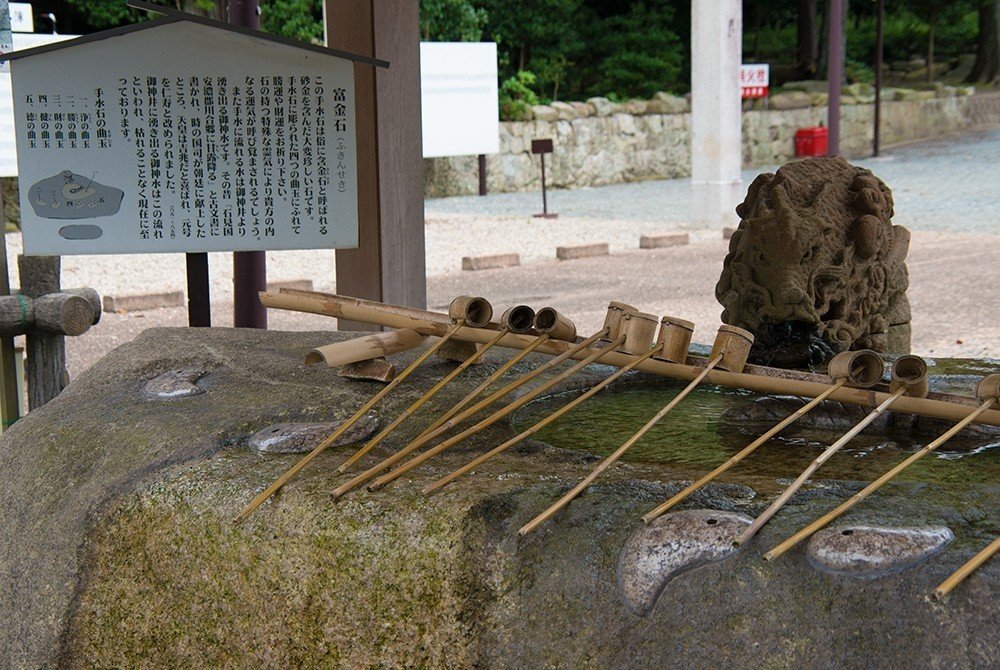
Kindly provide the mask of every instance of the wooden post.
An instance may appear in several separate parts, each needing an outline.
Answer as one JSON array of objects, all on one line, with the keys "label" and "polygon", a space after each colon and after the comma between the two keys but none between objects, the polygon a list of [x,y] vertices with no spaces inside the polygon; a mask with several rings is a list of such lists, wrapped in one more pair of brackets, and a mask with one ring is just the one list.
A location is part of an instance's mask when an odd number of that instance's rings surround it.
[{"label": "wooden post", "polygon": [[[17,386],[17,371],[13,338],[5,336],[0,338],[0,419],[2,419],[2,430],[4,431],[20,417]],[[4,239],[3,246],[0,250],[0,296],[10,295],[10,290],[8,260],[5,237],[6,218],[4,212],[2,193],[0,191],[0,222],[4,227]]]},{"label": "wooden post", "polygon": [[[31,329],[26,335],[26,371],[28,391],[28,410],[33,410],[45,404],[59,394],[69,384],[69,376],[66,368],[64,336]],[[19,255],[18,260],[22,295],[33,298],[60,291],[60,256],[29,256]]]},{"label": "wooden post", "polygon": [[[337,292],[341,294],[421,308],[426,304],[419,44],[419,3],[415,0],[324,0],[327,46],[387,60],[392,64],[386,70],[356,63],[356,116],[359,227],[359,249],[336,251]],[[340,330],[373,330],[373,325],[341,320],[337,322]]]}]

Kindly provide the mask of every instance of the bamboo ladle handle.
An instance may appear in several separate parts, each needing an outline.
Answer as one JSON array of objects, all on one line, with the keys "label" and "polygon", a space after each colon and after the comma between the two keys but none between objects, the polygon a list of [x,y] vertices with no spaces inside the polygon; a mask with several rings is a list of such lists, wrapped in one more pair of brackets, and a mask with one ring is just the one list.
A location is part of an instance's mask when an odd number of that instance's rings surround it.
[{"label": "bamboo ladle handle", "polygon": [[835,384],[801,407],[788,417],[773,427],[727,461],[668,500],[642,517],[644,523],[649,523],[688,497],[695,491],[707,484],[734,466],[752,453],[789,425],[806,414],[845,384],[847,380],[838,380]]},{"label": "bamboo ladle handle", "polygon": [[556,420],[603,389],[642,362],[662,350],[664,345],[659,343],[651,350],[615,372],[573,400],[511,439],[481,455],[460,468],[423,489],[423,493],[428,494],[432,493],[465,474],[473,470],[483,463],[522,441]]},{"label": "bamboo ladle handle", "polygon": [[946,442],[972,422],[977,416],[997,403],[995,399],[989,399],[939,437],[916,452],[874,481],[835,509],[810,524],[764,554],[764,558],[769,561],[779,557],[805,539],[824,527],[860,502],[911,465]]},{"label": "bamboo ladle handle", "polygon": [[752,538],[767,521],[774,516],[793,494],[802,487],[812,474],[845,445],[880,415],[890,407],[892,403],[907,392],[907,388],[903,386],[898,389],[843,436],[831,445],[809,464],[793,483],[784,490],[773,503],[750,524],[733,542],[733,546],[739,546]]},{"label": "bamboo ladle handle", "polygon": [[624,343],[625,337],[621,336],[605,348],[597,350],[568,369],[537,387],[473,426],[416,456],[402,465],[372,482],[369,486],[369,490],[376,490],[386,485],[427,460],[504,418],[554,386],[570,377]]},{"label": "bamboo ladle handle", "polygon": [[464,324],[464,320],[458,320],[448,332],[416,359],[402,372],[343,423],[330,435],[268,487],[254,498],[234,519],[234,523],[240,523],[283,486],[317,456],[334,443],[377,403],[409,376],[421,364],[449,340]]},{"label": "bamboo ladle handle", "polygon": [[352,465],[363,457],[379,444],[403,422],[456,377],[482,357],[485,353],[505,336],[509,331],[504,327],[487,343],[476,349],[476,351],[414,402],[396,418],[366,444],[352,455],[338,468],[338,472],[344,472]]},{"label": "bamboo ladle handle", "polygon": [[616,461],[695,388],[722,359],[723,355],[719,355],[707,363],[702,371],[674,398],[620,447],[597,466],[591,473],[553,505],[518,530],[519,534],[523,536],[535,529],[568,504]]},{"label": "bamboo ladle handle", "polygon": [[1000,550],[1000,536],[989,545],[974,556],[945,580],[935,589],[934,594],[935,598],[939,599],[943,598],[947,595],[967,577]]}]

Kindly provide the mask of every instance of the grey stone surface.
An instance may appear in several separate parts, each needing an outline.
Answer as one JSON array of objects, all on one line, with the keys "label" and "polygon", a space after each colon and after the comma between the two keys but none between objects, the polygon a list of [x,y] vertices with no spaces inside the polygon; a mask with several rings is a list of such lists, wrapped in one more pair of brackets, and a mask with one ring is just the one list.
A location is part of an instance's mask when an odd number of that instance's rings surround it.
[{"label": "grey stone surface", "polygon": [[617,583],[621,597],[633,613],[643,617],[650,612],[669,581],[681,573],[711,562],[723,560],[738,551],[731,542],[754,520],[747,515],[715,510],[696,509],[670,513],[659,517],[647,525],[641,525],[628,540],[622,550],[617,569]]},{"label": "grey stone surface", "polygon": [[141,394],[144,398],[152,400],[169,400],[202,394],[206,391],[196,383],[207,374],[206,370],[194,368],[184,368],[163,373],[148,381],[141,387]]},{"label": "grey stone surface", "polygon": [[[247,447],[259,452],[285,454],[306,453],[311,451],[326,438],[334,433],[343,424],[334,422],[279,422],[266,427],[256,432],[247,439]],[[332,443],[331,448],[355,444],[372,436],[379,424],[376,413],[367,413],[342,436]]]},{"label": "grey stone surface", "polygon": [[954,535],[948,527],[892,528],[868,526],[841,526],[820,530],[812,536],[807,547],[807,555],[810,562],[820,570],[836,574],[857,577],[875,577],[906,569],[915,565],[939,552],[954,539]]},{"label": "grey stone surface", "polygon": [[[615,567],[639,517],[701,471],[623,462],[537,532],[522,540],[515,531],[591,470],[595,457],[529,443],[484,465],[472,476],[429,499],[419,489],[513,434],[511,425],[497,424],[377,493],[358,492],[335,502],[328,495],[349,448],[322,454],[243,525],[231,520],[248,500],[296,462],[297,456],[254,453],[242,446],[248,436],[275,422],[336,422],[349,415],[381,385],[339,379],[333,369],[302,366],[304,352],[350,334],[183,328],[151,330],[76,379],[60,397],[12,426],[0,443],[0,642],[4,668],[430,667],[550,668],[779,667],[832,668],[918,666],[992,667],[1000,661],[996,637],[981,623],[994,617],[1000,565],[986,564],[941,607],[926,600],[935,585],[993,537],[987,519],[999,513],[995,487],[959,484],[896,483],[853,512],[849,523],[885,525],[948,525],[958,538],[942,554],[909,570],[863,582],[816,572],[798,551],[764,564],[757,546],[769,547],[858,489],[856,484],[821,481],[795,497],[741,552],[674,577],[647,617],[639,619],[621,602]],[[777,492],[773,477],[758,477],[704,488],[685,505],[755,516]],[[491,350],[484,365],[465,373],[371,455],[388,456],[510,356]],[[165,403],[143,402],[135,390],[161,372],[190,367],[211,370],[209,394]],[[380,404],[379,413],[394,417],[454,366],[430,361]],[[584,372],[577,384],[590,385],[609,372],[605,365]],[[533,355],[512,372],[520,374],[545,360]],[[403,366],[419,354],[413,350],[392,358]]]}]

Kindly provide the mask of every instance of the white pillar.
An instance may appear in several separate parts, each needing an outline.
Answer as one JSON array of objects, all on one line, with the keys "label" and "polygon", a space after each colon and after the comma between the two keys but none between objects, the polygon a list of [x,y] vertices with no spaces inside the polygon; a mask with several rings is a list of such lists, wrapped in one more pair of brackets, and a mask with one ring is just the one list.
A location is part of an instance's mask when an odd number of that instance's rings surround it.
[{"label": "white pillar", "polygon": [[692,225],[698,227],[720,227],[724,224],[733,225],[736,221],[734,209],[744,196],[741,175],[741,105],[739,81],[739,70],[742,58],[742,13],[741,0],[692,0],[692,51],[691,152],[692,180]]}]

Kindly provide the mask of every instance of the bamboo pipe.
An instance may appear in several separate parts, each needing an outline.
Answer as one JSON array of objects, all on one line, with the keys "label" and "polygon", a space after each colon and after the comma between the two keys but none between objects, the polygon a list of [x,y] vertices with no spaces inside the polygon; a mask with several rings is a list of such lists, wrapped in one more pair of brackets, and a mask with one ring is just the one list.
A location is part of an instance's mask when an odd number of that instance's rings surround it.
[{"label": "bamboo pipe", "polygon": [[308,365],[324,362],[331,368],[402,352],[418,346],[425,340],[426,336],[407,328],[374,334],[346,341],[338,342],[313,349],[307,355],[304,362]]},{"label": "bamboo pipe", "polygon": [[830,374],[838,381],[829,388],[773,427],[727,461],[662,504],[642,517],[644,523],[649,523],[685,499],[695,491],[725,472],[748,456],[785,428],[802,417],[847,383],[860,387],[871,387],[881,379],[884,369],[884,363],[877,353],[867,350],[849,352],[842,352],[834,357],[829,366]]},{"label": "bamboo pipe", "polygon": [[483,463],[522,441],[556,420],[609,385],[643,361],[661,351],[664,347],[664,343],[659,343],[648,352],[638,357],[631,363],[621,368],[581,395],[538,422],[518,435],[474,459],[465,465],[423,489],[423,493],[428,494],[433,493],[459,477],[473,470]]},{"label": "bamboo pipe", "polygon": [[988,376],[981,381],[977,389],[977,394],[983,402],[973,413],[963,419],[940,436],[913,454],[881,476],[835,509],[810,524],[763,555],[766,560],[777,558],[831,522],[885,484],[911,465],[936,449],[962,430],[981,413],[1000,401],[1000,373]]},{"label": "bamboo pipe", "polygon": [[[260,293],[263,306],[320,314],[394,328],[411,328],[423,334],[439,336],[447,331],[449,320],[446,315],[329,294],[284,289],[279,293]],[[732,388],[740,388],[763,394],[785,394],[813,398],[826,390],[833,381],[810,373],[802,373],[759,366],[746,366],[754,372],[739,373],[715,369],[707,376],[706,382]],[[980,404],[972,398],[931,393],[929,398],[903,396],[896,401],[894,409],[902,412],[954,421],[964,418]],[[683,381],[691,380],[701,368],[681,362],[674,363],[651,358],[635,368],[641,371]],[[889,397],[888,393],[844,386],[830,396],[830,400],[871,408]],[[457,340],[484,343],[492,337],[490,330],[464,327],[453,337]],[[508,334],[498,345],[520,349],[535,343],[536,337]],[[552,339],[537,346],[538,353],[561,355],[572,345]],[[975,422],[985,425],[1000,426],[1000,409],[991,409],[981,414]],[[628,364],[634,357],[618,352],[609,352],[602,362],[619,367]],[[576,351],[572,356],[578,360],[588,354]]]},{"label": "bamboo pipe", "polygon": [[968,576],[1000,550],[1000,536],[989,545],[974,556],[945,580],[935,589],[934,594],[935,598],[940,599],[944,598]]},{"label": "bamboo pipe", "polygon": [[840,380],[832,386],[788,417],[773,427],[724,463],[665,502],[642,517],[644,523],[649,523],[685,499],[695,491],[709,483],[744,459],[786,427],[803,416],[846,383],[846,380]]},{"label": "bamboo pipe", "polygon": [[722,361],[725,356],[718,354],[708,362],[702,372],[693,380],[673,399],[620,447],[603,461],[585,478],[554,504],[519,529],[518,534],[523,536],[535,529],[568,504],[592,483],[595,479],[612,465],[685,397],[707,376],[708,372]]},{"label": "bamboo pipe", "polygon": [[760,515],[734,540],[733,545],[738,546],[752,538],[756,533],[787,501],[808,479],[813,473],[876,418],[889,408],[892,404],[906,392],[906,387],[898,389],[849,431],[813,460],[803,473]]},{"label": "bamboo pipe", "polygon": [[512,402],[497,412],[464,431],[421,453],[395,469],[373,481],[368,487],[372,491],[379,489],[436,455],[474,434],[504,418],[554,386],[606,355],[609,349],[619,346],[626,340],[625,336],[620,336],[605,349],[598,349],[572,367],[563,372]]},{"label": "bamboo pipe", "polygon": [[388,468],[475,413],[493,403],[535,377],[551,369],[568,358],[578,350],[585,349],[606,333],[604,328],[590,337],[532,371],[522,376],[465,410],[459,413],[433,430],[427,431],[394,454],[338,487],[331,493],[334,498],[339,497]]},{"label": "bamboo pipe", "polygon": [[268,487],[254,498],[234,519],[234,523],[240,523],[283,486],[317,456],[331,445],[345,433],[380,400],[395,388],[415,370],[431,355],[447,342],[462,326],[463,322],[459,321],[441,338],[416,359],[394,379],[377,393],[329,436]]},{"label": "bamboo pipe", "polygon": [[395,419],[338,467],[338,472],[342,473],[363,457],[384,440],[389,434],[457,376],[478,360],[508,332],[504,328],[489,342],[478,349],[475,353],[460,364],[415,401]]}]

